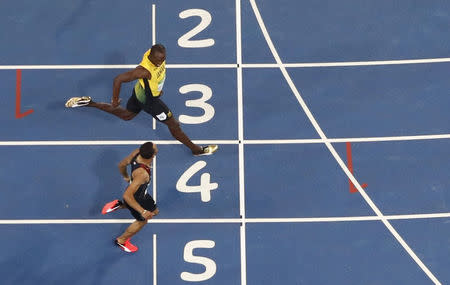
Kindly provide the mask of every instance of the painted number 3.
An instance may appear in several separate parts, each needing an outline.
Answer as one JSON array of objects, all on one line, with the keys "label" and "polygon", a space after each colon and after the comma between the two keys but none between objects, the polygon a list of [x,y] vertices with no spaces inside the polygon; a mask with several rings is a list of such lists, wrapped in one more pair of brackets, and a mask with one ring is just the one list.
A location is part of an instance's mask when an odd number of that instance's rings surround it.
[{"label": "painted number 3", "polygon": [[202,31],[210,24],[212,19],[211,15],[208,11],[201,9],[191,9],[183,11],[179,14],[179,18],[183,19],[195,16],[202,18],[199,24],[191,30],[182,36],[178,40],[178,45],[185,48],[203,48],[213,46],[215,42],[214,39],[209,38],[200,40],[194,40],[190,39]]},{"label": "painted number 3", "polygon": [[208,100],[212,97],[212,90],[208,86],[200,84],[191,84],[183,86],[179,89],[180,94],[184,94],[195,91],[199,91],[202,93],[202,97],[198,99],[191,100],[187,100],[185,104],[188,107],[197,107],[203,109],[204,113],[203,115],[199,116],[180,115],[178,120],[182,123],[187,124],[199,124],[204,123],[212,119],[215,113],[214,107],[206,102]]}]

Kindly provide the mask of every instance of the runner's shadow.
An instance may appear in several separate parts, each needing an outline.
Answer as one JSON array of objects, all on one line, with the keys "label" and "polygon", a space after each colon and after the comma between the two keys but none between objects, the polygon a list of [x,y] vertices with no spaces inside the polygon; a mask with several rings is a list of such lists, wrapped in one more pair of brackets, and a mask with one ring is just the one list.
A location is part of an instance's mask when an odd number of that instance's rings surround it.
[{"label": "runner's shadow", "polygon": [[[58,110],[65,109],[65,103],[69,98],[73,97],[90,96],[97,101],[110,102],[112,94],[112,86],[114,77],[126,70],[110,69],[99,69],[85,70],[83,69],[79,71],[86,75],[76,82],[76,91],[72,94],[61,94],[61,98],[58,99],[47,104],[47,110]],[[125,56],[120,52],[116,51],[105,56],[104,63],[105,65],[114,64],[124,64],[125,60]],[[96,112],[87,112],[85,113],[98,115],[102,111]],[[120,92],[124,94],[126,92]],[[122,102],[126,102],[126,100]]]},{"label": "runner's shadow", "polygon": [[[90,96],[99,101],[111,102],[110,101],[112,94],[112,87],[114,78],[121,73],[122,73],[129,69],[95,69],[90,71],[86,77],[82,79],[77,82],[78,94],[73,96]],[[104,62],[105,65],[121,65],[125,64],[125,58],[124,54],[118,51],[115,51],[105,55]],[[127,86],[123,83],[123,87]]]},{"label": "runner's shadow", "polygon": [[98,178],[98,188],[90,190],[96,192],[92,201],[91,207],[89,211],[89,216],[101,216],[101,210],[104,204],[115,199],[121,199],[124,191],[125,183],[122,179],[117,166],[121,159],[117,151],[113,149],[113,146],[108,146],[100,153],[92,167],[92,169]]},{"label": "runner's shadow", "polygon": [[[94,101],[98,102],[111,103],[113,81],[116,76],[130,69],[100,69],[90,73],[82,79],[77,82],[77,94],[73,95],[79,97],[84,96],[88,96],[92,97]],[[118,65],[125,64],[125,56],[120,52],[117,51],[107,54],[104,60],[104,64],[107,65],[113,64]],[[121,87],[120,97],[121,99],[121,106],[125,109],[129,97],[131,96],[133,87],[135,81],[127,83],[123,83]],[[97,118],[100,118],[108,122],[115,120],[122,121],[121,119],[113,115],[97,109],[89,108],[88,114]],[[149,125],[147,118],[139,118],[143,115],[140,114],[131,121],[124,123],[146,128],[152,128],[151,121]],[[144,112],[140,112],[145,116],[149,116],[151,120],[151,116]]]}]

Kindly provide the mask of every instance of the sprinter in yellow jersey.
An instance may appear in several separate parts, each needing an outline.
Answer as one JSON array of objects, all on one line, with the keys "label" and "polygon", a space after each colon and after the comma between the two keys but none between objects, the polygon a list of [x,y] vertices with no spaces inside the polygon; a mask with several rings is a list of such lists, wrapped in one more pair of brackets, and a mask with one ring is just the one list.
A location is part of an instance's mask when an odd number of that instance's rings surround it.
[{"label": "sprinter in yellow jersey", "polygon": [[[193,143],[182,130],[179,123],[174,117],[171,111],[160,98],[163,93],[162,89],[164,84],[166,73],[165,67],[166,51],[164,45],[157,44],[145,53],[141,62],[136,68],[127,72],[120,74],[114,79],[113,86],[113,92],[111,104],[98,102],[94,102],[91,97],[87,96],[70,98],[65,105],[70,108],[86,106],[96,108],[112,114],[124,120],[131,120],[142,110],[150,114],[157,120],[167,125],[173,137],[182,143],[190,149],[194,155],[211,155],[218,149],[218,145],[211,145],[202,147]],[[119,96],[122,83],[134,81],[137,80],[134,86],[131,97],[128,100],[126,108],[121,107]]]}]

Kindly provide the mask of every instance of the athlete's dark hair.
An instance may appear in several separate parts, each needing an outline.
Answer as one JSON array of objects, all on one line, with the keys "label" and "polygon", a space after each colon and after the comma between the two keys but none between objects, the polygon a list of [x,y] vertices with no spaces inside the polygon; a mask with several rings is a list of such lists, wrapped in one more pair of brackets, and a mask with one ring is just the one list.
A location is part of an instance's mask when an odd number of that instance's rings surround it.
[{"label": "athlete's dark hair", "polygon": [[151,47],[151,52],[149,53],[154,54],[154,52],[164,53],[165,55],[165,47],[161,44],[156,44]]},{"label": "athlete's dark hair", "polygon": [[153,143],[151,142],[146,142],[140,146],[139,153],[144,159],[149,159],[153,156],[154,152]]}]

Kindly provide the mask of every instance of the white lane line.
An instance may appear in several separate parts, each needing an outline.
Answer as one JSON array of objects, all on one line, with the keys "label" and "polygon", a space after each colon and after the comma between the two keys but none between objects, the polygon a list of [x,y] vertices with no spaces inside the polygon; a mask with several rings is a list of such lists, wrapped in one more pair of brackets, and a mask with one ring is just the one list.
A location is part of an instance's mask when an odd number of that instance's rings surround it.
[{"label": "white lane line", "polygon": [[155,234],[153,234],[153,285],[157,285],[157,235]]},{"label": "white lane line", "polygon": [[[366,193],[350,171],[330,142],[325,142],[325,144],[328,149],[347,176],[356,187],[366,202],[381,220],[386,227],[402,246],[411,257],[430,279],[436,284],[441,284],[429,269],[413,251],[400,235],[383,215],[382,213]],[[300,105],[318,134],[323,139],[328,139],[324,133],[301,96],[301,95],[284,66],[280,66],[280,70]],[[263,34],[270,49],[277,63],[282,65],[282,62],[266,28],[257,6],[255,0],[250,0],[251,5]]]},{"label": "white lane line", "polygon": [[[0,146],[40,146],[71,145],[140,145],[150,140],[144,140],[126,140],[124,141],[6,141],[0,142]],[[238,140],[195,140],[194,143],[201,144],[238,144]],[[178,141],[174,140],[151,140],[153,142],[156,144],[165,145],[171,145],[182,144]]]},{"label": "white lane line", "polygon": [[242,55],[241,10],[241,0],[235,0],[236,10],[236,57],[237,67],[237,90],[238,112],[238,135],[239,143],[238,147],[239,155],[238,167],[239,175],[239,191],[240,215],[242,222],[240,228],[240,250],[241,272],[241,285],[247,285],[246,246],[246,221],[245,198],[245,184],[244,151],[244,141],[243,98],[243,88]]},{"label": "white lane line", "polygon": [[[326,142],[333,143],[356,142],[381,142],[398,141],[427,140],[450,139],[450,134],[440,134],[438,135],[427,135],[405,136],[386,137],[336,138],[314,139],[268,139],[250,140],[242,139],[242,144],[312,144],[317,143],[321,144]],[[137,140],[119,140],[97,141],[53,141],[50,140],[46,141],[0,141],[0,146],[34,146],[71,145],[137,145],[145,143],[147,141]],[[201,144],[239,144],[239,140],[195,140],[194,143]],[[151,141],[157,144],[165,145],[182,144],[178,141],[174,140],[153,140]]]},{"label": "white lane line", "polygon": [[127,64],[125,65],[0,65],[0,70],[13,70],[17,69],[28,70],[51,70],[56,69],[54,70],[76,69],[127,69],[134,68],[139,64]]},{"label": "white lane line", "polygon": [[299,68],[322,67],[339,67],[362,66],[367,66],[390,65],[397,65],[416,64],[439,63],[445,63],[450,62],[450,58],[429,58],[427,59],[417,59],[395,60],[387,60],[367,61],[345,62],[327,62],[305,63],[287,63],[265,64],[243,64],[243,68],[278,68],[282,67],[291,68]]},{"label": "white lane line", "polygon": [[156,204],[157,202],[157,186],[156,181],[157,177],[156,174],[156,155],[153,159],[152,164],[152,177],[151,177],[153,181],[152,182],[153,193],[153,198]]},{"label": "white lane line", "polygon": [[337,138],[315,139],[284,139],[274,140],[270,139],[264,140],[245,140],[245,144],[299,144],[322,143],[328,142],[331,143],[360,142],[380,142],[401,141],[424,140],[450,139],[450,134],[443,134],[439,135],[427,135],[407,136],[385,137],[365,137],[357,138]]},{"label": "white lane line", "polygon": [[[152,4],[152,46],[156,44],[156,5],[154,4]],[[156,130],[156,119],[154,118],[152,118],[152,126],[153,130]]]},{"label": "white lane line", "polygon": [[211,69],[218,68],[216,69],[227,68],[237,68],[237,64],[169,64],[165,66],[168,68],[181,69],[204,68],[208,69],[213,68]]},{"label": "white lane line", "polygon": [[[248,218],[246,223],[312,223],[335,222],[347,222],[370,221],[380,221],[384,218],[377,216],[356,216],[352,217],[322,217],[300,218]],[[385,219],[390,220],[404,220],[427,219],[450,218],[450,213],[434,213],[432,214],[418,214],[396,215],[388,215],[384,216]]]},{"label": "white lane line", "polygon": [[[0,224],[4,225],[11,224],[15,225],[24,224],[126,224],[131,223],[135,221],[134,219],[27,219],[25,220],[0,220]],[[217,223],[241,223],[242,219],[238,218],[222,219],[216,219],[212,218],[208,219],[164,219],[156,218],[148,221],[148,223],[163,224],[194,224]]]},{"label": "white lane line", "polygon": [[156,44],[156,5],[154,4],[152,4],[152,36],[152,46]]},{"label": "white lane line", "polygon": [[[63,70],[70,69],[68,70],[77,69],[132,69],[136,67],[138,63],[134,64],[112,65],[0,65],[0,70],[14,70],[18,69],[27,70]],[[237,68],[237,64],[166,64],[166,68],[171,69],[171,68],[178,69],[206,68]]]},{"label": "white lane line", "polygon": [[[246,218],[245,223],[310,223],[315,222],[319,223],[328,222],[348,222],[371,221],[381,221],[382,219],[393,220],[405,220],[428,219],[433,219],[450,218],[450,212],[446,212],[442,213],[413,214],[387,215],[383,217],[375,216],[357,216],[315,217],[267,218]],[[126,224],[134,222],[134,219],[2,219],[0,223],[2,225],[53,224]],[[221,223],[238,224],[242,223],[242,218],[219,218],[197,219],[172,219],[156,218],[149,220],[149,223],[162,224],[212,224]]]},{"label": "white lane line", "polygon": [[[282,67],[291,68],[331,67],[363,66],[392,65],[421,64],[440,63],[446,63],[450,62],[450,58],[427,58],[423,59],[391,60],[362,61],[350,62],[326,62],[304,63],[244,63],[240,66],[243,68],[278,68]],[[106,65],[0,65],[0,70],[33,69],[31,70],[48,69],[125,69],[134,68],[139,64]],[[209,64],[167,64],[166,68],[182,69],[199,68],[237,68],[237,64],[216,64],[213,63]]]}]

